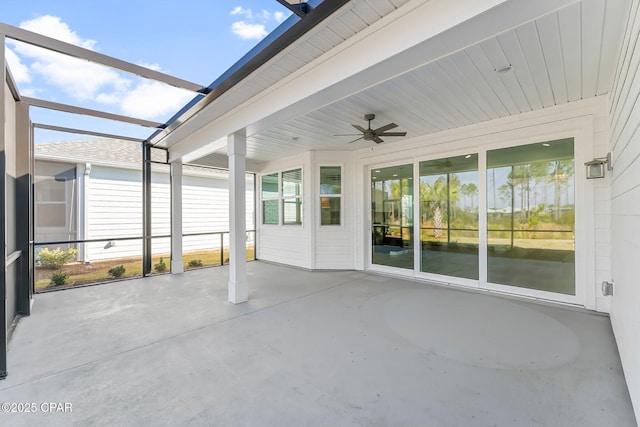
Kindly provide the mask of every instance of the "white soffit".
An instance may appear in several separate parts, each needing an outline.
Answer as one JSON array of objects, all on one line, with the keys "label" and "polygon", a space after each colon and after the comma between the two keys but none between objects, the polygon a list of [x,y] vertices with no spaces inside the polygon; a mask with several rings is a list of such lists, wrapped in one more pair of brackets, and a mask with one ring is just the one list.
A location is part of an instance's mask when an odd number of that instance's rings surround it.
[{"label": "white soffit", "polygon": [[[206,144],[236,130],[247,126],[259,119],[314,93],[318,90],[355,73],[458,24],[505,1],[501,0],[459,0],[452,9],[449,0],[353,0],[257,71],[223,95],[165,138],[160,144],[171,149],[173,158],[183,158],[187,161],[209,153]],[[390,24],[396,28],[402,28],[406,20],[418,23],[409,27],[413,29],[411,34],[404,30],[390,39],[379,33]],[[373,53],[367,53],[365,38],[373,33],[381,42]],[[321,79],[306,76],[309,69],[316,69],[318,63],[329,69],[318,72],[326,78]],[[245,105],[254,105],[257,97],[263,100],[249,115],[237,113]],[[340,63],[340,70],[327,62],[327,52],[331,52],[329,58]],[[211,126],[219,123],[225,119],[222,131],[212,130]],[[345,51],[361,52],[357,58]]]},{"label": "white soffit", "polygon": [[[410,138],[604,94],[609,90],[620,34],[629,5],[628,0],[601,0],[532,2],[511,0],[456,28],[354,75],[351,80],[358,79],[358,83],[350,82],[347,74],[341,82],[257,119],[248,126],[248,158],[260,162],[311,150],[357,150],[372,142],[348,144],[349,138],[332,136],[355,131],[350,124],[366,125],[362,116],[366,113],[376,113],[374,127],[394,121]],[[379,38],[392,28],[396,18],[385,24],[378,32],[362,40],[358,48],[371,50],[372,54],[381,48]],[[192,142],[181,147],[192,149],[216,133],[216,119],[194,135]],[[289,72],[296,66],[298,57],[288,54],[271,65]],[[313,39],[301,43],[317,43],[316,38],[330,27],[325,27],[313,34]],[[353,7],[376,5],[377,1],[353,2]],[[514,67],[511,72],[499,74],[494,71],[507,65]],[[385,143],[400,143],[404,138],[388,138]],[[241,115],[242,109],[237,107],[229,111]],[[350,65],[339,63],[337,72]],[[283,82],[276,80],[269,83],[275,85]]]}]

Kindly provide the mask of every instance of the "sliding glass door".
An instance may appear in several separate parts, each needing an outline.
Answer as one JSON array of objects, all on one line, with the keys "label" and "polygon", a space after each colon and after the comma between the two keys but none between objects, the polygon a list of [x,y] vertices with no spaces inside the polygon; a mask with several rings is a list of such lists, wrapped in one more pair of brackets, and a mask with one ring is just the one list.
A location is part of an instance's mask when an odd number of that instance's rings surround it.
[{"label": "sliding glass door", "polygon": [[574,147],[573,138],[487,151],[487,226],[488,255],[487,260],[488,282],[570,295],[575,295],[575,258]]},{"label": "sliding glass door", "polygon": [[420,236],[421,262],[420,271],[425,272],[477,280],[479,267],[478,258],[478,157],[476,153],[467,155],[421,162],[419,166],[420,174]]},{"label": "sliding glass door", "polygon": [[371,264],[377,266],[386,266],[412,270],[414,274],[437,280],[444,280],[430,275],[445,276],[452,283],[474,286],[547,298],[541,291],[558,294],[558,300],[567,301],[566,296],[576,296],[575,271],[575,220],[574,139],[570,138],[485,151],[422,161],[408,164],[371,170],[371,202],[372,216],[371,239]]},{"label": "sliding glass door", "polygon": [[413,269],[414,262],[413,249],[413,164],[371,170],[372,229],[372,264],[403,268],[408,269]]}]

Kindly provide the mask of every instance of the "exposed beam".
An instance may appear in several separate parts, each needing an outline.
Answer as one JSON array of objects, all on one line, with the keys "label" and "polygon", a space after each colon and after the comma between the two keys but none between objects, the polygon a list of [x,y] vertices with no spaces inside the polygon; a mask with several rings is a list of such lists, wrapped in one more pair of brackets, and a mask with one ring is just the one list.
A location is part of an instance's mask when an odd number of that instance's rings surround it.
[{"label": "exposed beam", "polygon": [[207,93],[208,89],[204,86],[144,67],[121,60],[87,49],[46,36],[16,27],[0,22],[0,34],[4,34],[8,38],[37,46],[73,57],[113,68],[139,76],[165,83],[172,86],[189,90],[194,92]]},{"label": "exposed beam", "polygon": [[82,134],[115,139],[125,140],[144,143],[145,139],[131,137],[119,135],[97,132],[86,130],[64,127],[42,124],[38,123],[34,123],[32,127],[40,129],[50,130],[69,133]]},{"label": "exposed beam", "polygon": [[158,128],[160,129],[164,127],[162,123],[145,120],[101,111],[64,104],[28,97],[22,97],[21,101],[31,106],[55,110],[69,113],[92,116],[95,117],[129,123],[151,128]]}]

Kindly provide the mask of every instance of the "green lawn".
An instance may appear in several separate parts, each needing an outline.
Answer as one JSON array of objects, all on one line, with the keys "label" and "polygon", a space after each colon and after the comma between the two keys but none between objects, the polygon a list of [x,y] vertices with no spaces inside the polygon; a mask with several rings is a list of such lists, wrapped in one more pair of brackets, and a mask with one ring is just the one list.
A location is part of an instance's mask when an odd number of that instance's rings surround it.
[{"label": "green lawn", "polygon": [[[36,291],[56,289],[116,280],[107,273],[110,268],[121,265],[126,269],[122,278],[138,277],[142,275],[142,262],[140,258],[124,258],[105,261],[97,261],[90,264],[74,263],[64,265],[61,271],[69,276],[65,284],[61,286],[51,285],[51,275],[57,271],[36,266],[36,280],[35,287]],[[189,262],[193,260],[199,260],[203,267],[216,266],[221,265],[221,254],[219,249],[208,251],[191,252],[183,254],[185,269],[190,269]],[[170,268],[170,254],[160,254],[152,258],[152,265],[154,266],[159,263],[161,258],[166,266],[166,271],[158,271],[154,268],[152,274],[168,273]],[[254,260],[254,247],[247,247],[247,260]],[[228,263],[229,253],[225,248],[224,255],[224,264]]]}]

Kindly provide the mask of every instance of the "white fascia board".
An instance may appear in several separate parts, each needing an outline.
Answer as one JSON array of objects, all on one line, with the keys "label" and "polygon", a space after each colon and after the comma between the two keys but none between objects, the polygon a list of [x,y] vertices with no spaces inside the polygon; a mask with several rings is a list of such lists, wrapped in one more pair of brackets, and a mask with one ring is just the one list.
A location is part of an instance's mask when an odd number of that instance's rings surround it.
[{"label": "white fascia board", "polygon": [[206,107],[197,115],[177,129],[165,139],[171,160],[180,159],[189,162],[216,150],[209,143],[245,127],[249,135],[325,106],[487,39],[574,3],[579,0],[547,0],[543,2],[533,2],[529,0],[462,0],[454,2],[447,0],[414,0],[399,8],[276,84],[218,118],[211,117],[210,108]]}]

